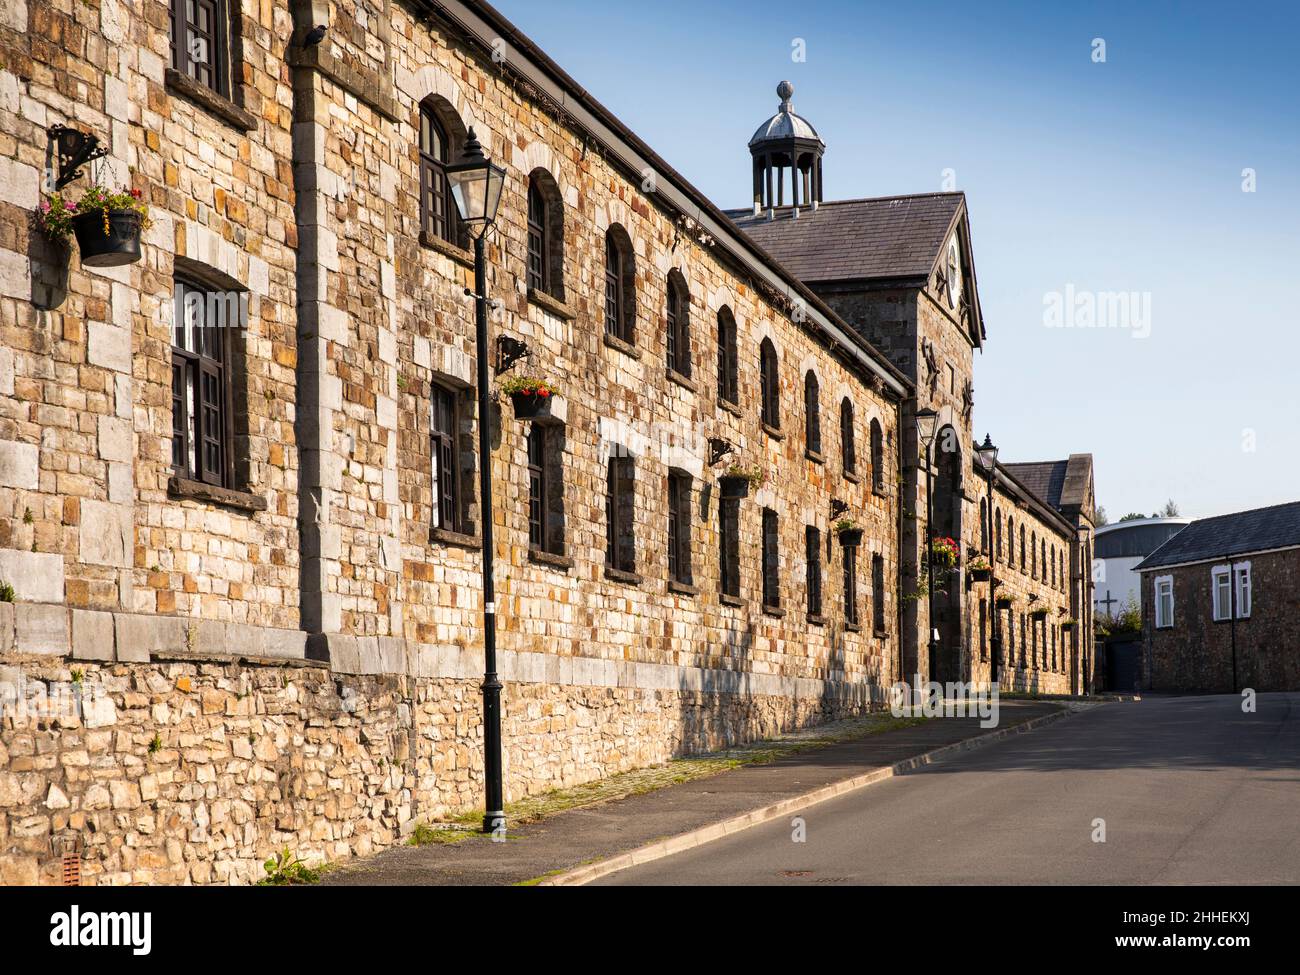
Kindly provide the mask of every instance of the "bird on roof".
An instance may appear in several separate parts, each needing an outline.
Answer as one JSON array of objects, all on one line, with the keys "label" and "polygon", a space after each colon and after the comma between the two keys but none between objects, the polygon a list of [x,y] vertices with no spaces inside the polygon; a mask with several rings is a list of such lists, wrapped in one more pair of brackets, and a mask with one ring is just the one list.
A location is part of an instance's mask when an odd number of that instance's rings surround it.
[{"label": "bird on roof", "polygon": [[313,27],[306,35],[303,42],[303,47],[309,47],[319,44],[324,38],[328,30],[328,26],[323,24]]}]

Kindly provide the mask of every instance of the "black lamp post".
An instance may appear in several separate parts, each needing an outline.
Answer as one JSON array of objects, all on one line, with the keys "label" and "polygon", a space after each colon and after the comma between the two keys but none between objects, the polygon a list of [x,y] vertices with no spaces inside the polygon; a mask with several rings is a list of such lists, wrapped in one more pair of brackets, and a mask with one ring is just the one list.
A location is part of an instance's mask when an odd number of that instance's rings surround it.
[{"label": "black lamp post", "polygon": [[984,442],[976,448],[976,453],[986,473],[988,484],[988,494],[986,518],[990,573],[989,580],[989,601],[992,612],[992,631],[990,637],[990,679],[994,687],[998,687],[1000,662],[1001,644],[999,632],[999,612],[996,605],[996,574],[995,567],[997,558],[994,513],[994,476],[998,453],[998,449],[992,442],[987,432]]},{"label": "black lamp post", "polygon": [[932,501],[931,450],[936,431],[938,413],[932,409],[926,408],[916,412],[915,416],[919,441],[923,445],[926,470],[926,515],[925,544],[929,613],[928,672],[929,680],[934,681],[937,667],[938,643],[934,597],[935,582],[933,568]]},{"label": "black lamp post", "polygon": [[474,241],[474,291],[476,318],[477,394],[479,446],[485,670],[483,685],[484,760],[486,797],[483,831],[491,833],[505,827],[502,772],[501,712],[501,683],[497,673],[493,559],[494,552],[489,421],[490,399],[488,384],[488,340],[485,247],[484,237],[496,218],[506,171],[486,158],[471,127],[461,160],[445,169],[458,214]]}]

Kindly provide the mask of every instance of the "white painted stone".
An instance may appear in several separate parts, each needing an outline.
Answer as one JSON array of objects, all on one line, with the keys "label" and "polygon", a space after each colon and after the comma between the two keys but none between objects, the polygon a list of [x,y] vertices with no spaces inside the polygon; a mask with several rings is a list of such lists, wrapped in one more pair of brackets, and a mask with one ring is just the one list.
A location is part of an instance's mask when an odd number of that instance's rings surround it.
[{"label": "white painted stone", "polygon": [[38,485],[38,465],[39,451],[37,445],[12,441],[0,441],[0,487],[9,487],[30,490],[35,490]]},{"label": "white painted stone", "polygon": [[[111,697],[103,693],[98,693],[83,701],[83,723],[88,730],[115,725],[117,721],[117,714],[115,705]],[[117,784],[113,783],[110,788]]]},{"label": "white painted stone", "polygon": [[113,613],[78,609],[72,609],[71,617],[72,653],[78,659],[109,661],[114,660],[114,624]]},{"label": "white painted stone", "polygon": [[38,205],[41,174],[37,168],[6,157],[0,157],[0,201],[10,203],[23,209],[33,209]]},{"label": "white painted stone", "polygon": [[421,336],[413,336],[413,357],[416,365],[425,368],[431,368],[431,344],[429,340]]},{"label": "white painted stone", "polygon": [[87,326],[87,360],[89,364],[129,374],[131,370],[132,355],[131,336],[130,328],[120,327],[112,324],[90,321]]},{"label": "white painted stone", "polygon": [[104,80],[104,111],[111,118],[126,122],[129,98],[127,85],[117,78],[106,76]]},{"label": "white painted stone", "polygon": [[0,70],[0,108],[11,113],[17,114],[20,106],[20,90],[18,77],[10,71]]},{"label": "white painted stone", "polygon": [[14,586],[16,597],[20,600],[29,602],[60,603],[65,600],[63,555],[56,553],[43,553],[0,548],[0,580],[7,581]]},{"label": "white painted stone", "polygon": [[70,807],[70,801],[65,793],[59,788],[57,784],[51,783],[47,795],[45,802],[46,808],[53,810],[66,809]]},{"label": "white painted stone", "polygon": [[118,505],[84,498],[81,503],[80,559],[89,564],[105,565],[125,568],[132,564],[134,536],[133,527],[133,508],[128,505]]},{"label": "white painted stone", "polygon": [[67,654],[69,649],[68,624],[68,615],[64,605],[37,603],[14,603],[15,650],[21,653],[48,654]]},{"label": "white painted stone", "polygon": [[134,443],[131,422],[117,417],[100,416],[97,421],[98,445],[99,457],[104,460],[128,463],[134,459]]},{"label": "white painted stone", "polygon": [[108,463],[108,495],[110,503],[118,505],[134,504],[135,496],[135,491],[132,465],[128,463]]},{"label": "white painted stone", "polygon": [[28,27],[28,10],[26,0],[5,0],[4,4],[0,5],[0,14],[3,18],[0,23],[22,34],[26,34]]},{"label": "white painted stone", "polygon": [[7,250],[0,250],[0,296],[15,298],[28,302],[31,298],[31,277],[28,259],[22,254]]}]

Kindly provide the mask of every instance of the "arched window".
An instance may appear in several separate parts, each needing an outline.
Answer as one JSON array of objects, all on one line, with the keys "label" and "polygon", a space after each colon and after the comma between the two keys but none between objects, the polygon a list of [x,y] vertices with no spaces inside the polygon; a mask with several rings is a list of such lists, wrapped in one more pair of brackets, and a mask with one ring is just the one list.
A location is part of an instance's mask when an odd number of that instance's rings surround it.
[{"label": "arched window", "polygon": [[1016,536],[1014,528],[1014,521],[1013,517],[1009,515],[1007,519],[1008,551],[1008,555],[1007,559],[1008,565],[1013,566],[1016,564]]},{"label": "arched window", "polygon": [[1019,544],[1020,548],[1019,555],[1019,562],[1022,572],[1025,571],[1027,565],[1026,558],[1026,527],[1021,523],[1019,530]]},{"label": "arched window", "polygon": [[634,254],[629,236],[621,225],[615,224],[608,229],[606,236],[605,299],[605,326],[607,334],[629,344],[635,344],[635,313],[636,307]]},{"label": "arched window", "polygon": [[980,499],[980,545],[981,551],[989,552],[989,528],[988,503],[986,498]]},{"label": "arched window", "polygon": [[559,300],[564,301],[563,270],[563,204],[558,187],[549,173],[542,168],[530,173],[527,202],[528,242],[527,281],[529,289],[546,294]]},{"label": "arched window", "polygon": [[666,339],[667,369],[689,379],[691,372],[690,328],[689,323],[689,294],[685,279],[679,270],[674,269],[669,272],[667,283],[666,322]]},{"label": "arched window", "polygon": [[1002,515],[1000,509],[995,509],[994,526],[994,534],[995,560],[1001,560],[1003,556],[1002,533]]},{"label": "arched window", "polygon": [[761,421],[772,429],[779,429],[780,424],[779,407],[779,389],[778,360],[776,350],[770,339],[765,338],[760,345],[760,373]]},{"label": "arched window", "polygon": [[884,494],[886,490],[885,485],[885,472],[882,428],[878,419],[873,418],[870,424],[870,442],[873,491],[878,494]]},{"label": "arched window", "polygon": [[452,198],[445,172],[445,165],[454,159],[460,139],[440,116],[446,113],[432,101],[427,100],[420,105],[420,141],[419,158],[421,231],[428,236],[440,239],[462,247],[466,244],[465,233]]},{"label": "arched window", "polygon": [[845,396],[840,405],[840,434],[843,468],[844,474],[850,477],[856,477],[856,450],[853,407],[849,398]]},{"label": "arched window", "polygon": [[805,426],[806,448],[809,452],[821,454],[821,438],[819,392],[819,384],[814,372],[810,369],[805,376],[804,392],[805,404]]},{"label": "arched window", "polygon": [[730,309],[724,306],[718,313],[717,332],[718,362],[718,400],[734,405],[738,404],[738,361],[736,331],[736,324]]},{"label": "arched window", "polygon": [[1029,573],[1031,578],[1037,578],[1038,561],[1037,558],[1037,539],[1036,532],[1030,532],[1030,539],[1029,556],[1030,554]]}]

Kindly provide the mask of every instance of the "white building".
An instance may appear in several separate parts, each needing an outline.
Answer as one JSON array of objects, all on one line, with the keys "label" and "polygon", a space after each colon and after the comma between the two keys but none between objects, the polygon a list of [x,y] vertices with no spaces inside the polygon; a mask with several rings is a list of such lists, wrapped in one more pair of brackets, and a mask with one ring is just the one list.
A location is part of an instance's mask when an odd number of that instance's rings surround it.
[{"label": "white building", "polygon": [[1092,566],[1094,585],[1094,612],[1098,617],[1115,615],[1122,611],[1130,599],[1140,606],[1140,577],[1133,568],[1189,523],[1190,518],[1162,517],[1124,521],[1096,528]]}]

